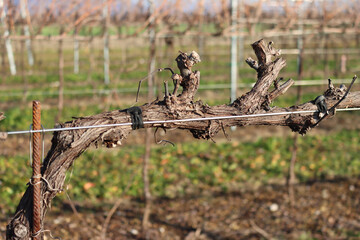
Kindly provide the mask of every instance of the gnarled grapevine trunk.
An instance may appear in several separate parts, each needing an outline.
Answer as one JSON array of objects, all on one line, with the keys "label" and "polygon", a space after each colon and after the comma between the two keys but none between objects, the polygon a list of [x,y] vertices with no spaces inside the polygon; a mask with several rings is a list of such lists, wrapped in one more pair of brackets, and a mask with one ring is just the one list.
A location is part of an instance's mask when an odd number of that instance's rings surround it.
[{"label": "gnarled grapevine trunk", "polygon": [[[289,88],[295,81],[289,80],[280,86],[277,80],[279,72],[286,64],[285,60],[279,57],[280,53],[272,47],[272,43],[266,44],[262,39],[252,44],[258,60],[256,61],[248,57],[247,63],[257,71],[258,79],[252,90],[235,100],[231,105],[208,106],[200,101],[193,101],[200,82],[200,72],[191,70],[193,66],[200,61],[200,56],[195,52],[187,53],[181,53],[176,59],[181,74],[172,74],[175,87],[172,93],[166,93],[164,98],[141,106],[144,121],[168,120],[192,118],[244,115],[258,113],[273,113],[308,110],[316,111],[317,107],[313,101],[307,102],[300,105],[286,108],[269,107],[270,103]],[[55,132],[52,139],[52,145],[43,163],[42,170],[43,181],[41,185],[42,203],[42,219],[43,221],[51,201],[63,188],[66,172],[77,158],[92,144],[103,144],[109,147],[120,145],[133,130],[130,126],[120,126],[109,128],[95,128]],[[319,120],[319,113],[307,113],[269,116],[236,118],[230,119],[183,122],[172,122],[145,124],[146,128],[158,127],[167,128],[175,128],[189,130],[197,138],[210,139],[221,130],[230,126],[261,125],[271,125],[288,126],[294,131],[304,134]],[[7,239],[29,239],[31,231],[32,187],[30,184],[7,228]],[[122,123],[126,123],[131,121],[130,115],[124,110],[117,110],[96,115],[76,119],[59,125],[59,128]],[[325,95],[327,104],[329,108],[338,102],[339,97],[344,94],[341,89],[332,87],[330,83]],[[340,108],[360,106],[360,92],[353,92],[339,104]],[[181,93],[177,93],[180,85],[183,89]],[[269,91],[273,83],[275,89]]]}]

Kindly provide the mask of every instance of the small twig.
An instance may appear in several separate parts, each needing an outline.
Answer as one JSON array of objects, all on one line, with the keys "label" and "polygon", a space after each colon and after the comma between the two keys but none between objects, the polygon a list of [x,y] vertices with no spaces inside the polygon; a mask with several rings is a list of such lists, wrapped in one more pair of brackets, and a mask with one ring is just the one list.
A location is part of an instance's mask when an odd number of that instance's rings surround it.
[{"label": "small twig", "polygon": [[[166,81],[164,81],[165,95],[165,97],[168,97],[169,95],[168,86],[168,82]],[[159,68],[158,71],[160,72],[166,70],[170,71],[172,73],[172,77],[173,77],[175,73],[171,68],[167,67],[165,68]],[[176,88],[177,81],[176,81],[173,79],[174,88]]]},{"label": "small twig", "polygon": [[136,98],[136,102],[138,102],[138,99],[141,86],[142,81],[146,80],[149,76],[149,75],[140,80],[138,84],[138,88]]},{"label": "small twig", "polygon": [[167,80],[165,81],[164,82],[165,94],[165,98],[169,96],[168,84]]},{"label": "small twig", "polygon": [[228,141],[231,141],[231,138],[229,138],[228,134],[227,134],[223,125],[223,122],[220,123],[223,133],[224,133],[224,135]]},{"label": "small twig", "polygon": [[80,218],[81,220],[81,217],[79,213],[76,208],[75,204],[74,203],[67,192],[66,190],[65,193],[65,194],[68,199],[70,207],[71,208],[73,212],[79,220]]},{"label": "small twig", "polygon": [[155,73],[160,72],[166,70],[172,71],[171,72],[173,75],[174,73],[174,71],[170,68],[160,68],[156,70],[155,70],[149,74],[145,77],[140,80],[138,84],[138,88],[136,96],[136,102],[138,102],[138,99],[141,86],[142,81],[143,81],[149,78],[149,77],[154,75]]},{"label": "small twig", "polygon": [[62,192],[63,190],[64,189],[59,189],[53,188],[46,178],[42,177],[41,178],[47,185],[47,190],[51,192]]},{"label": "small twig", "polygon": [[263,237],[266,239],[272,239],[271,235],[261,228],[251,219],[250,221],[249,219],[249,222],[252,228]]},{"label": "small twig", "polygon": [[294,80],[290,79],[284,83],[279,86],[279,84],[278,86],[280,80],[274,82],[275,88],[274,90],[269,93],[269,101],[271,102],[280,95],[284,94],[291,86],[295,83]]},{"label": "small twig", "polygon": [[174,148],[175,146],[176,145],[172,142],[168,140],[159,140],[161,141],[157,142],[157,144],[162,144],[163,142],[165,146],[165,144],[171,144]]},{"label": "small twig", "polygon": [[[175,146],[176,145],[172,142],[168,140],[163,140],[157,141],[157,139],[156,134],[159,128],[160,127],[157,127],[154,132],[154,139],[156,144],[166,143],[171,144],[174,148]],[[164,131],[166,134],[166,130],[163,128],[162,128]]]},{"label": "small twig", "polygon": [[167,67],[165,68],[159,68],[158,71],[160,72],[166,70],[170,71],[172,74],[176,74],[174,72],[171,68]]},{"label": "small twig", "polygon": [[278,50],[273,47],[274,42],[272,41],[271,40],[268,44],[268,48],[269,52],[271,55],[276,57],[281,55],[281,49]]},{"label": "small twig", "polygon": [[357,76],[355,75],[352,80],[351,85],[350,83],[349,87],[344,95],[333,107],[329,109],[329,112],[333,112],[334,113],[335,108],[345,99],[350,91],[350,90],[352,87],[354,83],[357,78]]},{"label": "small twig", "polygon": [[113,215],[116,211],[123,201],[123,197],[128,191],[133,182],[136,172],[137,171],[133,171],[132,175],[131,175],[129,180],[124,190],[109,212],[104,222],[101,232],[101,239],[105,240],[106,238],[106,232],[111,219]]},{"label": "small twig", "polygon": [[61,240],[63,240],[59,237],[54,237],[51,232],[51,230],[46,230],[40,229],[39,231],[34,234],[32,234],[32,238],[36,239],[41,233],[47,233],[45,232],[49,233],[49,235],[52,239]]},{"label": "small twig", "polygon": [[[72,166],[72,167],[68,181],[66,185],[67,185],[65,189],[66,189],[65,194],[69,201],[69,204],[73,212],[77,218],[81,220],[81,216],[79,214],[79,212],[78,212],[74,203],[70,197],[67,191],[68,191],[68,187],[70,183],[70,181],[72,178],[73,173],[75,166],[75,162]],[[95,152],[92,157],[92,160],[94,160],[95,154]]]},{"label": "small twig", "polygon": [[[336,108],[347,96],[350,91],[350,88],[351,90],[353,84],[357,78],[356,74],[353,78],[353,79],[350,85],[349,86],[349,87],[343,97],[328,110],[323,117],[318,120],[313,126],[312,124],[312,128],[316,127],[320,122],[326,118],[331,114],[332,115],[334,115]],[[331,83],[331,80],[330,81]]]},{"label": "small twig", "polygon": [[249,66],[257,71],[258,71],[259,67],[258,62],[250,57],[245,60],[246,62]]},{"label": "small twig", "polygon": [[174,87],[173,94],[171,95],[176,95],[179,88],[181,76],[177,74],[173,74],[172,79],[173,79]]}]

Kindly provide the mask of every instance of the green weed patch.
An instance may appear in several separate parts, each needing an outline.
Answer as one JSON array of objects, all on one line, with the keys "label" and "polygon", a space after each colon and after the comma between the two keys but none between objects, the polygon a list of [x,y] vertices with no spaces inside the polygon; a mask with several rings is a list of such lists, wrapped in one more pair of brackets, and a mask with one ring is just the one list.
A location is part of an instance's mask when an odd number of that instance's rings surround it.
[{"label": "green weed patch", "polygon": [[[259,141],[242,143],[236,141],[221,143],[198,141],[187,143],[179,143],[174,147],[170,146],[154,146],[151,155],[150,179],[152,192],[155,196],[173,198],[207,190],[214,188],[225,191],[239,190],[244,184],[257,185],[266,184],[272,182],[284,182],[287,175],[293,141],[291,137],[285,138],[273,137],[260,139]],[[141,197],[143,193],[143,186],[141,174],[142,160],[144,149],[143,145],[133,146],[129,145],[114,149],[90,149],[77,159],[67,175],[64,188],[74,201],[84,201],[96,203],[105,199],[112,201],[121,195],[128,184],[130,184],[130,189],[126,194],[135,197]],[[332,179],[340,176],[353,177],[360,175],[360,163],[358,153],[360,149],[360,137],[357,131],[342,131],[330,135],[320,136],[307,136],[299,138],[298,160],[295,170],[297,176],[300,181]],[[28,156],[5,157],[0,156],[0,195],[1,201],[0,208],[4,212],[13,212],[26,187],[25,185],[31,175],[31,170],[28,164]],[[66,199],[66,194],[60,194],[56,201],[62,201]]]}]

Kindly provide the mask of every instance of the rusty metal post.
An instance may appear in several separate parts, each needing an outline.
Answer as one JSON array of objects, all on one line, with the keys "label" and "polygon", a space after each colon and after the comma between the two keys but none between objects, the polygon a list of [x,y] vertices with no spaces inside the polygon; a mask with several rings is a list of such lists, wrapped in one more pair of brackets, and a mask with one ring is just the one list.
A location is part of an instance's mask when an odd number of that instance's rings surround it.
[{"label": "rusty metal post", "polygon": [[[33,212],[32,239],[35,240],[41,239],[40,235],[41,225],[41,184],[40,186],[41,176],[40,168],[41,160],[41,132],[37,132],[33,134],[33,140],[32,138],[33,146],[33,165],[32,163],[33,171],[32,181],[33,189]],[[33,130],[41,130],[41,107],[39,101],[33,101]]]}]

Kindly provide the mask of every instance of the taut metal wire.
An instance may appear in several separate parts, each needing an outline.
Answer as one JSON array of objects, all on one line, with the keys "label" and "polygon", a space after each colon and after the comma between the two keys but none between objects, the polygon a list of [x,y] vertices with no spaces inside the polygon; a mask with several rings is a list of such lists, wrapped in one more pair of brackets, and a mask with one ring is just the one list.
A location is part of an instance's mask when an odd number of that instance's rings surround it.
[{"label": "taut metal wire", "polygon": [[[222,116],[211,117],[197,118],[182,119],[168,120],[144,121],[144,124],[157,124],[172,123],[187,122],[198,121],[221,120],[229,119],[250,118],[261,117],[274,116],[285,115],[300,114],[304,114],[315,113],[319,110],[307,110],[305,111],[290,111],[286,112],[268,113],[264,113],[244,115]],[[75,130],[85,129],[100,128],[113,127],[126,126],[130,126],[132,125],[131,121],[126,123],[107,124],[99,125],[82,126],[74,127],[60,128],[56,128],[36,130],[32,130],[12,131],[6,132],[8,135],[25,134],[52,132],[66,131]],[[337,112],[348,111],[359,111],[360,108],[346,108],[342,109],[336,109]]]}]

